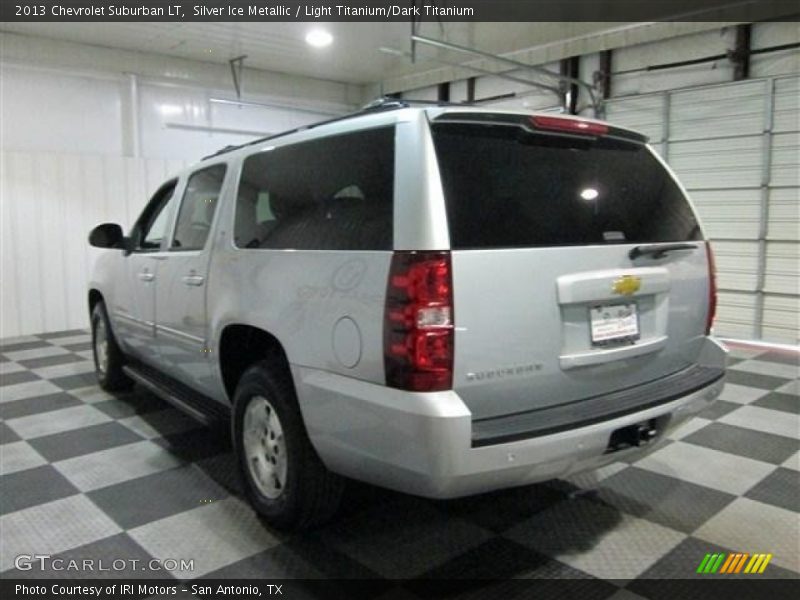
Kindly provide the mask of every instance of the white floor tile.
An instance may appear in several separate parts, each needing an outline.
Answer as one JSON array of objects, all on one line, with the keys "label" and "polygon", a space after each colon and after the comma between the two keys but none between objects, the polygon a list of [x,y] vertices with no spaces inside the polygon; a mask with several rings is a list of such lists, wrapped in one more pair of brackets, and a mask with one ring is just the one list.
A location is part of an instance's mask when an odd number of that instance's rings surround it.
[{"label": "white floor tile", "polygon": [[0,363],[0,375],[5,375],[25,370],[23,366],[11,361],[7,362]]},{"label": "white floor tile", "polygon": [[30,360],[35,359],[61,355],[70,353],[69,351],[63,348],[55,346],[46,346],[46,347],[8,352],[3,353],[9,360],[16,361]]},{"label": "white floor tile", "polygon": [[45,379],[52,379],[94,372],[95,368],[93,362],[84,360],[69,363],[44,367],[31,369],[32,372]]},{"label": "white floor tile", "polygon": [[226,499],[150,523],[128,531],[129,535],[155,558],[194,559],[194,571],[174,571],[174,575],[181,578],[195,578],[268,549],[280,543],[258,520],[253,510],[239,499],[231,497]]},{"label": "white floor tile", "polygon": [[28,382],[4,386],[0,387],[0,403],[12,402],[18,400],[38,396],[61,392],[62,390],[49,381],[43,380],[37,380]]},{"label": "white floor tile", "polygon": [[7,420],[6,425],[24,439],[31,439],[47,435],[73,430],[111,421],[110,417],[104,413],[88,405],[82,405]]},{"label": "white floor tile", "polygon": [[12,473],[37,467],[48,463],[38,452],[25,441],[18,442],[10,443],[0,446],[0,475],[6,475]]},{"label": "white floor tile", "polygon": [[176,467],[183,464],[179,458],[160,446],[149,441],[144,441],[80,456],[54,463],[54,467],[81,491],[89,491]]},{"label": "white floor tile", "polygon": [[798,540],[800,540],[800,521],[796,513],[777,507],[745,498],[738,498],[700,527],[692,536],[738,551],[773,553],[772,563],[800,572],[800,554],[798,550]]},{"label": "white floor tile", "polygon": [[774,465],[691,444],[677,441],[637,462],[635,466],[661,474],[733,494],[740,495],[744,493],[775,469]]},{"label": "white floor tile", "polygon": [[776,377],[782,377],[788,379],[793,379],[800,376],[800,368],[796,365],[791,365],[780,363],[754,359],[744,361],[733,365],[730,369],[739,371],[759,374]]},{"label": "white floor tile", "polygon": [[800,415],[756,406],[744,406],[721,417],[719,422],[779,435],[797,439],[800,435]]},{"label": "white floor tile", "polygon": [[783,467],[795,470],[800,472],[800,452],[797,452],[792,456],[787,459],[782,465]]},{"label": "white floor tile", "polygon": [[3,536],[0,557],[0,571],[4,571],[14,566],[13,562],[15,557],[21,554],[57,554],[117,534],[121,528],[84,495],[75,495],[66,498],[3,515],[0,519],[0,530]]},{"label": "white floor tile", "polygon": [[730,383],[726,383],[718,399],[741,404],[748,404],[768,394],[769,390],[734,384]]},{"label": "white floor tile", "polygon": [[673,440],[679,440],[703,428],[713,421],[700,417],[696,417],[690,419],[676,428],[672,432],[668,433],[666,437]]}]

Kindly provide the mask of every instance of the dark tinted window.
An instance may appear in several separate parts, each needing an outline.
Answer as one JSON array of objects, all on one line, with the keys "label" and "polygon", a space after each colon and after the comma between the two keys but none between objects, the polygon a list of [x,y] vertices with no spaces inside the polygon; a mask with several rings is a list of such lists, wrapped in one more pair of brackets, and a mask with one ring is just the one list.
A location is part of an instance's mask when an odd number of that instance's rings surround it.
[{"label": "dark tinted window", "polygon": [[170,208],[174,203],[174,192],[176,185],[176,181],[171,181],[161,186],[153,196],[132,230],[131,236],[135,241],[136,251],[152,251],[160,249],[163,239],[167,234],[167,229],[171,212]]},{"label": "dark tinted window", "polygon": [[195,172],[189,177],[182,201],[172,244],[172,249],[185,250],[195,250],[203,248],[208,237],[218,201],[226,169],[226,165],[217,165]]},{"label": "dark tinted window", "polygon": [[685,197],[666,171],[643,145],[613,139],[535,134],[518,127],[463,124],[434,125],[434,138],[445,194],[452,248],[489,248],[682,241],[700,239],[699,227]]},{"label": "dark tinted window", "polygon": [[377,250],[390,249],[392,244],[392,223],[394,164],[394,126],[324,138],[277,148],[250,156],[244,161],[237,200],[234,234],[236,245],[242,248],[279,248],[352,250]]}]

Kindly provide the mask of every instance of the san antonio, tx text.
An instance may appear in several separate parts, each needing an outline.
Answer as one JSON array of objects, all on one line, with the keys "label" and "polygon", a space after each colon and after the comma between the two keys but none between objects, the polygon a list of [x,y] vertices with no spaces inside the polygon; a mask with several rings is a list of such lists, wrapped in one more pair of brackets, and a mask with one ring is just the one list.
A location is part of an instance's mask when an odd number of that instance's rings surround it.
[{"label": "san antonio, tx text", "polygon": [[[104,595],[143,595],[178,596],[182,590],[176,585],[113,584],[103,585],[75,585],[53,584],[48,586],[42,585],[32,585],[16,584],[15,589],[15,595],[55,596],[93,596],[100,597]],[[251,585],[228,585],[208,586],[193,584],[185,589],[193,594],[242,596],[283,595],[282,585],[271,584]]]}]

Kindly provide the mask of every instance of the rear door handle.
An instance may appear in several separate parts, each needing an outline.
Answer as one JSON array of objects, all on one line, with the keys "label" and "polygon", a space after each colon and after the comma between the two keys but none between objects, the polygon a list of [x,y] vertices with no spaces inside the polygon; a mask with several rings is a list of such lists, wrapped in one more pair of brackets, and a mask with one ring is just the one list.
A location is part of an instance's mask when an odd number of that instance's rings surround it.
[{"label": "rear door handle", "polygon": [[142,281],[146,282],[150,282],[154,280],[155,278],[155,274],[151,273],[148,271],[143,271],[138,274],[139,279]]},{"label": "rear door handle", "polygon": [[182,278],[183,282],[187,285],[194,286],[199,286],[203,285],[204,281],[204,277],[199,275],[187,275]]}]

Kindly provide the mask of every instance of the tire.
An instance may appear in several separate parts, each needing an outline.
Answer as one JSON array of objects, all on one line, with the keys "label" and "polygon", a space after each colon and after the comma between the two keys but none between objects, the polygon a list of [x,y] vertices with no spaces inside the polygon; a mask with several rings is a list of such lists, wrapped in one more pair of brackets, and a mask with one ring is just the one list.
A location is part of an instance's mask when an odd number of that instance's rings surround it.
[{"label": "tire", "polygon": [[241,378],[234,396],[233,441],[241,476],[248,499],[259,514],[269,525],[286,530],[306,529],[323,523],[331,518],[339,507],[345,480],[327,470],[316,453],[308,438],[289,373],[270,366],[270,361],[262,361],[249,368]]},{"label": "tire", "polygon": [[91,322],[92,328],[92,347],[95,366],[95,371],[100,387],[107,391],[118,391],[128,389],[135,383],[126,376],[122,369],[125,358],[115,339],[111,329],[104,303],[100,301],[95,306],[92,312]]}]

